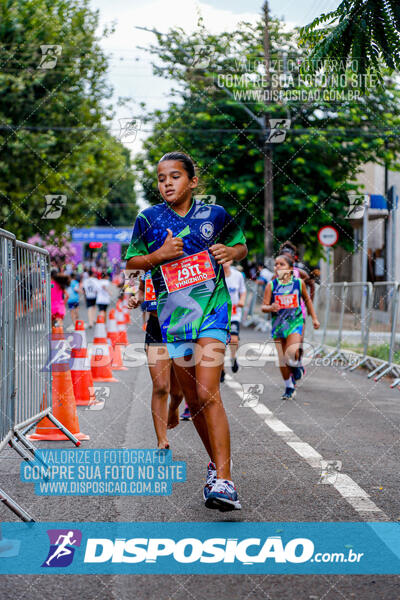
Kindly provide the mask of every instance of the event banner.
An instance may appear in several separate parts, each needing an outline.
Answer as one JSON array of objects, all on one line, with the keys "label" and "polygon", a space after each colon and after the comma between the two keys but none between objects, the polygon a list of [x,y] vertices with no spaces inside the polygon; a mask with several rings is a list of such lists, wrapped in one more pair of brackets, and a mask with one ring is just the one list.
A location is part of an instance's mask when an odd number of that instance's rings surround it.
[{"label": "event banner", "polygon": [[145,522],[49,522],[45,523],[3,523],[0,547],[0,574],[179,574],[400,574],[400,523],[372,523],[260,522],[243,523],[237,522],[171,522],[167,523]]}]

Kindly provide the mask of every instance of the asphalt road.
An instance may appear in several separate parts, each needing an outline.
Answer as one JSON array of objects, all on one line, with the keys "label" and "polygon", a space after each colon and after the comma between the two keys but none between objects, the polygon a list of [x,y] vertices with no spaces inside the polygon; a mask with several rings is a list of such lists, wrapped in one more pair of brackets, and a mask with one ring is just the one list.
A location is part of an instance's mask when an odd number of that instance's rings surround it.
[{"label": "asphalt road", "polygon": [[[233,376],[227,364],[228,377],[221,389],[230,424],[233,450],[233,476],[243,507],[242,511],[226,514],[206,509],[202,501],[202,488],[208,460],[191,422],[183,422],[169,434],[174,460],[185,460],[187,465],[187,482],[174,485],[171,497],[40,497],[34,495],[33,485],[19,482],[19,458],[10,450],[4,450],[0,457],[0,485],[39,521],[222,521],[400,521],[399,479],[400,390],[390,390],[387,380],[376,383],[366,379],[364,371],[349,373],[338,368],[310,365],[293,401],[281,402],[282,383],[272,355],[262,361],[259,357],[266,335],[243,328],[241,341],[243,357],[246,343],[248,362]],[[61,598],[114,599],[209,600],[210,596],[237,599],[300,600],[371,599],[394,600],[400,597],[400,578],[396,576],[313,576],[309,575],[225,576],[180,575],[70,576],[1,576],[0,598],[37,600]],[[151,383],[146,364],[142,364],[117,373],[118,383],[108,384],[109,392],[103,410],[95,411],[79,408],[80,429],[92,437],[83,447],[92,448],[153,448],[155,443],[150,408]],[[136,311],[128,332],[129,342],[142,344],[141,313]],[[253,396],[244,403],[242,385],[253,385]],[[2,519],[9,522],[17,519],[4,506],[0,506]],[[68,442],[56,443],[37,443],[41,447],[71,447]],[[324,460],[333,465],[333,472],[327,475]]]}]

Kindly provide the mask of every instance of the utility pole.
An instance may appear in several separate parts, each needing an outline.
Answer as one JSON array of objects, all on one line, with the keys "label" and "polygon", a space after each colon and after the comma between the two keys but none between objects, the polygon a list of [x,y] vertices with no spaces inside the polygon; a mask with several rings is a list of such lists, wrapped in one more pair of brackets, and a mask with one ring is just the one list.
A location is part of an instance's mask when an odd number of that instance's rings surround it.
[{"label": "utility pole", "polygon": [[[273,257],[274,223],[274,207],[273,188],[272,145],[266,142],[267,137],[266,133],[270,127],[269,123],[270,115],[267,110],[264,115],[265,131],[265,137],[263,153],[264,153],[264,257]],[[264,29],[263,36],[264,56],[267,86],[265,90],[267,94],[266,103],[270,102],[271,85],[270,60],[269,14],[269,10],[268,1],[266,0],[263,7],[264,15]]]},{"label": "utility pole", "polygon": [[[263,153],[264,157],[264,258],[273,256],[273,249],[274,231],[273,218],[274,214],[273,195],[272,144],[266,141],[271,130],[269,121],[270,116],[267,110],[262,117],[258,117],[245,104],[236,99],[233,93],[228,88],[223,85],[218,85],[214,82],[216,89],[222,90],[229,96],[236,101],[239,106],[258,124],[262,135],[261,145],[260,149]],[[266,0],[263,7],[264,15],[264,25],[263,40],[267,86],[264,90],[270,95],[271,87],[270,58],[269,16],[268,2]],[[164,35],[154,28],[149,28],[141,26],[135,26],[136,29],[143,30],[158,35]],[[186,50],[177,44],[182,53],[191,61],[193,58]],[[270,102],[269,97],[265,102]]]}]

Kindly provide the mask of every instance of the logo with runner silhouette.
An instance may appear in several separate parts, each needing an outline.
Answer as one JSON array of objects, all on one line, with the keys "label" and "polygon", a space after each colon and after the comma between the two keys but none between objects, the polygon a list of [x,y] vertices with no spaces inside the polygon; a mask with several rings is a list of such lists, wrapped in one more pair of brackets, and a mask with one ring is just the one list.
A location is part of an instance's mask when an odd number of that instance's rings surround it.
[{"label": "logo with runner silhouette", "polygon": [[270,119],[269,122],[270,130],[267,136],[266,143],[281,143],[286,140],[286,135],[289,129],[290,129],[291,121],[290,119]]},{"label": "logo with runner silhouette", "polygon": [[259,404],[260,397],[263,393],[264,389],[264,384],[252,383],[250,384],[241,384],[243,391],[243,396],[239,407],[246,407],[253,408]]},{"label": "logo with runner silhouette", "polygon": [[47,558],[41,566],[44,567],[54,567],[56,568],[69,566],[72,562],[74,557],[75,549],[81,545],[82,535],[82,531],[75,529],[55,529],[53,530],[47,530],[50,542],[50,547]]}]

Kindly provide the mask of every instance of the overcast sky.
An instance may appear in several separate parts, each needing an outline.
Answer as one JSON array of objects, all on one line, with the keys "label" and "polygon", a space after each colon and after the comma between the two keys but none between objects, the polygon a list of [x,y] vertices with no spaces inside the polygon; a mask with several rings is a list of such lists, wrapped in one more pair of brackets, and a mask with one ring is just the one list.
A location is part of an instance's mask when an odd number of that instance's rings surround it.
[{"label": "overcast sky", "polygon": [[[169,82],[153,76],[149,57],[145,52],[138,50],[136,46],[146,46],[155,41],[152,34],[136,30],[135,26],[154,27],[161,31],[167,31],[170,27],[178,26],[189,32],[195,29],[199,11],[203,16],[207,29],[212,32],[234,28],[240,20],[255,21],[260,16],[263,0],[210,0],[201,2],[194,0],[92,0],[92,6],[100,11],[101,25],[114,22],[116,27],[114,34],[101,43],[110,58],[109,80],[115,91],[115,98],[120,96],[131,97],[134,103],[144,101],[151,108],[167,106]],[[270,0],[270,9],[273,16],[284,17],[287,22],[300,25],[310,22],[315,16],[333,9],[339,4],[339,0]],[[129,109],[117,109],[117,117],[130,117]]]}]

